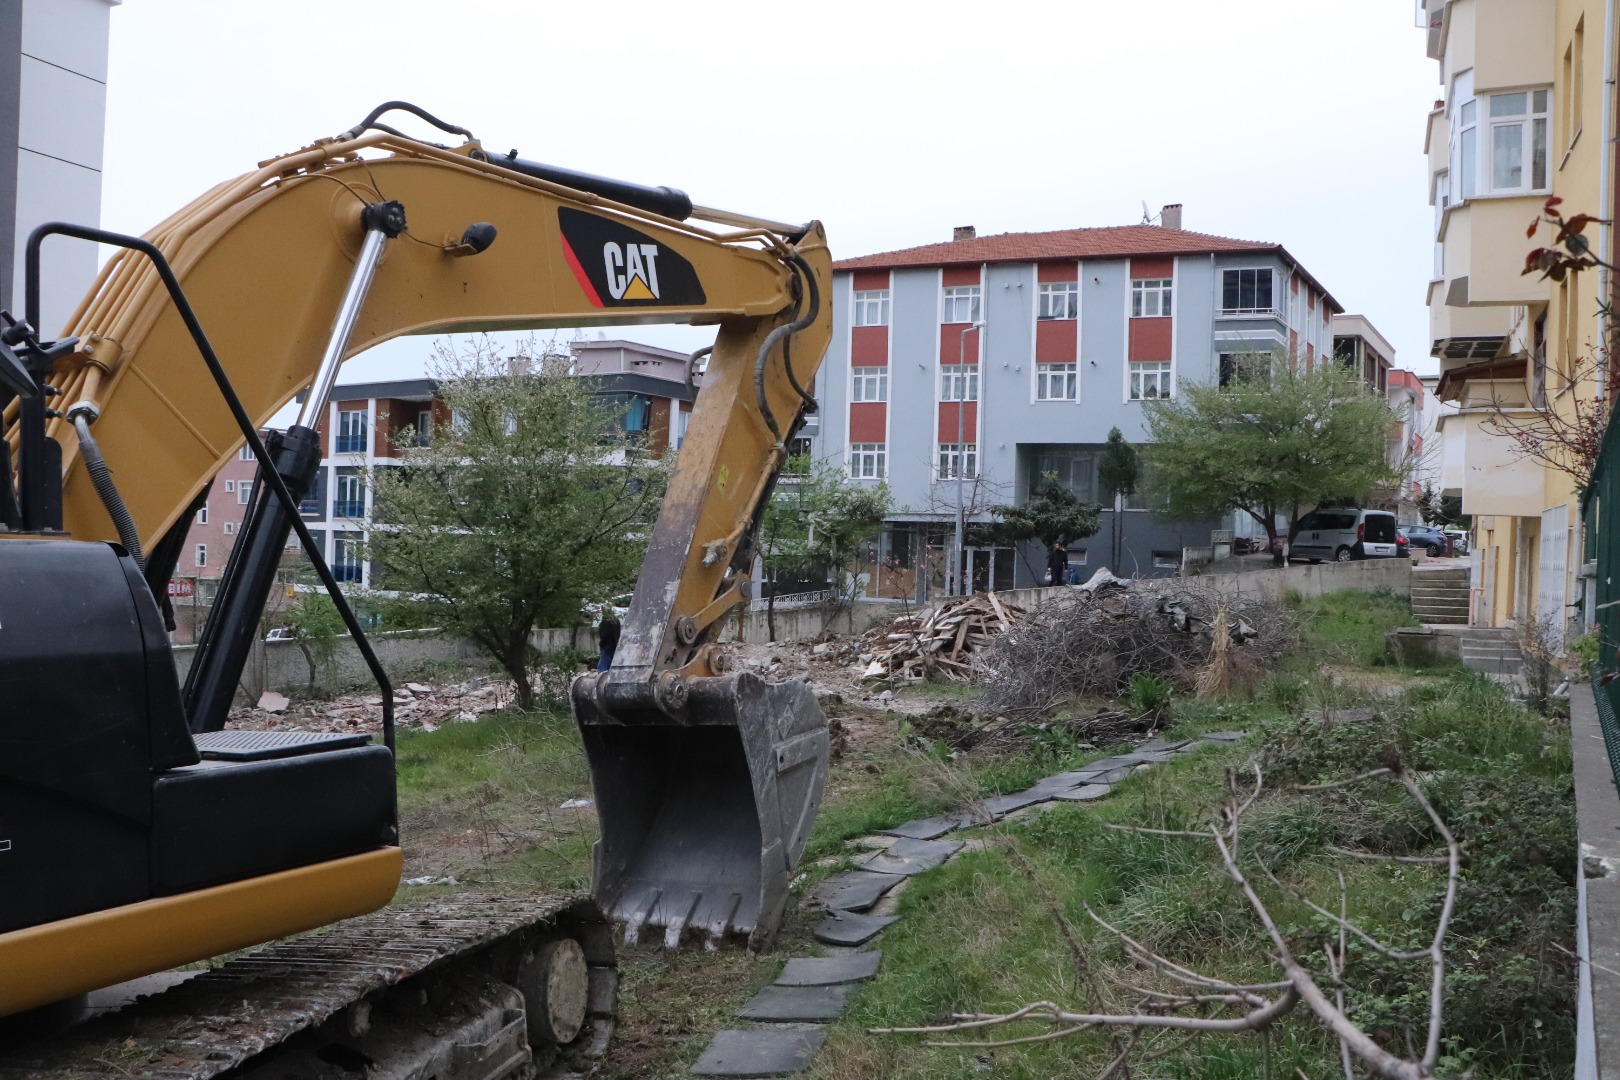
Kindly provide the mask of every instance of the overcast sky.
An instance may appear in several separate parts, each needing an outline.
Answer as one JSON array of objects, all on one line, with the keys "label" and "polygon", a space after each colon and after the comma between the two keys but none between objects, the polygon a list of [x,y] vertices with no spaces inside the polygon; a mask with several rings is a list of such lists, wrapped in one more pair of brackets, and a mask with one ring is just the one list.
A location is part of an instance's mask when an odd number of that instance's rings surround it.
[{"label": "overcast sky", "polygon": [[[838,258],[947,240],[954,225],[974,225],[980,234],[1131,224],[1168,202],[1184,202],[1184,228],[1283,245],[1352,313],[1366,314],[1395,346],[1397,365],[1431,373],[1424,292],[1433,260],[1422,143],[1426,113],[1440,90],[1409,0],[1159,0],[1155,3],[771,3],[640,2],[575,4],[488,0],[360,2],[356,0],[128,0],[113,10],[102,225],[139,234],[218,181],[354,124],[379,102],[402,98],[474,131],[491,150],[625,179],[684,188],[701,204],[783,220],[823,219]],[[351,361],[344,379],[406,377],[421,373],[429,343],[410,339]],[[625,335],[681,349],[706,342],[713,332],[633,327]]]}]

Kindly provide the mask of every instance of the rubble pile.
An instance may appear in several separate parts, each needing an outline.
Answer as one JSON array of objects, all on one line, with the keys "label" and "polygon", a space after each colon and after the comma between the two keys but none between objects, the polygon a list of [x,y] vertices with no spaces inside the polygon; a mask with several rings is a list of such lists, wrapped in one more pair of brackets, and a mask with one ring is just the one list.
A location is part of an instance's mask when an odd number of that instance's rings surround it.
[{"label": "rubble pile", "polygon": [[857,652],[867,661],[862,677],[900,677],[916,680],[936,676],[965,682],[974,676],[972,658],[992,641],[1010,630],[1025,610],[1001,599],[993,591],[951,600],[926,614],[906,614],[862,636]]},{"label": "rubble pile", "polygon": [[[1134,675],[1153,675],[1188,693],[1198,689],[1201,675],[1208,686],[1211,663],[1220,665],[1218,684],[1247,684],[1261,679],[1279,658],[1298,646],[1297,626],[1288,609],[1279,601],[1253,596],[1229,598],[1190,579],[1123,579],[1100,573],[1088,587],[1074,588],[1040,606],[1005,633],[993,639],[977,659],[987,707],[1003,713],[1036,714],[1077,699],[1116,699],[1129,693]],[[1225,648],[1214,649],[1216,633],[1225,635]]]},{"label": "rubble pile", "polygon": [[[231,711],[227,728],[250,730],[291,730],[344,733],[381,731],[383,701],[374,688],[368,693],[343,695],[323,700],[304,700],[290,703],[284,695],[266,692],[255,707],[237,707]],[[394,719],[397,729],[432,731],[443,724],[476,720],[481,714],[505,708],[514,697],[511,681],[503,676],[489,676],[438,686],[412,681],[394,685]]]}]

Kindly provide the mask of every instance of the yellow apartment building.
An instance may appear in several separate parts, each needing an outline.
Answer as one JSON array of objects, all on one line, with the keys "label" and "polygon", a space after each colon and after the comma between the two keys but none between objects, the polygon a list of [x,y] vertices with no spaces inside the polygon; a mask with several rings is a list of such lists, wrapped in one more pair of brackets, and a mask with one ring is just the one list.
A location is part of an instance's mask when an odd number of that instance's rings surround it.
[{"label": "yellow apartment building", "polygon": [[[1597,301],[1609,284],[1593,269],[1557,282],[1521,273],[1529,249],[1552,243],[1545,228],[1531,241],[1525,234],[1550,195],[1560,196],[1564,212],[1611,217],[1613,102],[1603,89],[1615,61],[1605,0],[1418,0],[1419,25],[1426,31],[1428,55],[1438,62],[1441,90],[1427,121],[1426,148],[1435,234],[1434,263],[1428,293],[1432,348],[1442,367],[1436,395],[1460,408],[1441,422],[1443,489],[1462,498],[1463,511],[1475,518],[1471,562],[1471,623],[1502,627],[1541,617],[1561,630],[1579,611],[1582,560],[1576,482],[1570,474],[1522,456],[1500,430],[1503,424],[1533,424],[1544,411],[1568,416],[1576,394],[1588,401],[1602,389],[1589,373],[1601,339]],[[1595,251],[1610,251],[1610,229],[1588,229]]]}]

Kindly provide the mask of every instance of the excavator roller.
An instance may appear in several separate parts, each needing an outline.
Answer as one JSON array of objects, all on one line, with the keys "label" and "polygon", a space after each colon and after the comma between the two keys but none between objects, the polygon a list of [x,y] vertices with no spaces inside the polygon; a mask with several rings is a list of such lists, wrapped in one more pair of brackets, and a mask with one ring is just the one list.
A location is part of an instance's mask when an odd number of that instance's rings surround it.
[{"label": "excavator roller", "polygon": [[606,912],[624,923],[626,942],[635,943],[647,928],[662,928],[667,947],[698,937],[712,947],[732,938],[744,938],[753,949],[768,948],[778,929],[792,876],[804,849],[825,789],[829,756],[828,722],[811,690],[801,681],[772,683],[746,671],[684,681],[676,707],[654,705],[609,707],[602,701],[605,676],[587,675],[574,680],[571,697],[592,773],[601,837],[595,848],[593,894]]}]

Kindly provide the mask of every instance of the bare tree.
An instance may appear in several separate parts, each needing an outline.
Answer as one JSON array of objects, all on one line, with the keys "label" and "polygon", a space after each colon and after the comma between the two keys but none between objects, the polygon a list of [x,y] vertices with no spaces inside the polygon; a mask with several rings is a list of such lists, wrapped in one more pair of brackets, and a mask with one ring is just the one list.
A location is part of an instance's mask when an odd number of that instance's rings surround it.
[{"label": "bare tree", "polygon": [[[1337,874],[1338,896],[1334,911],[1287,887],[1241,839],[1242,820],[1264,790],[1262,768],[1256,759],[1248,764],[1251,782],[1232,769],[1227,776],[1227,799],[1221,814],[1202,831],[1111,825],[1124,831],[1185,838],[1214,844],[1225,870],[1264,929],[1281,977],[1268,982],[1238,983],[1186,968],[1141,943],[1087,908],[1094,922],[1120,943],[1133,961],[1175,989],[1165,990],[1121,982],[1133,1002],[1128,1010],[1077,1012],[1048,1001],[1031,1003],[1011,1012],[954,1014],[949,1024],[924,1027],[872,1029],[873,1033],[951,1034],[986,1031],[1024,1020],[1048,1024],[1049,1030],[1036,1035],[986,1040],[927,1041],[925,1045],[965,1048],[993,1048],[1064,1039],[1083,1032],[1127,1029],[1131,1037],[1098,1077],[1112,1076],[1136,1053],[1150,1058],[1179,1048],[1180,1040],[1208,1033],[1267,1032],[1302,1004],[1338,1040],[1343,1075],[1354,1080],[1356,1066],[1387,1080],[1424,1080],[1435,1075],[1441,1051],[1445,967],[1444,948],[1460,882],[1461,847],[1414,777],[1396,763],[1343,780],[1295,788],[1307,794],[1386,780],[1396,781],[1421,808],[1447,848],[1444,854],[1399,857],[1337,848],[1333,853],[1353,859],[1445,865],[1447,874],[1442,905],[1428,947],[1404,952],[1374,937],[1348,918],[1349,898],[1342,870]],[[1430,970],[1429,1022],[1421,1056],[1404,1058],[1386,1049],[1354,1023],[1345,1008],[1346,972],[1352,941],[1391,960],[1427,962]],[[1281,930],[1254,885],[1254,873],[1301,902],[1336,928],[1336,939],[1322,945],[1326,976],[1314,973]]]}]

